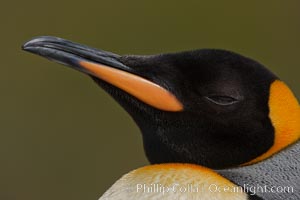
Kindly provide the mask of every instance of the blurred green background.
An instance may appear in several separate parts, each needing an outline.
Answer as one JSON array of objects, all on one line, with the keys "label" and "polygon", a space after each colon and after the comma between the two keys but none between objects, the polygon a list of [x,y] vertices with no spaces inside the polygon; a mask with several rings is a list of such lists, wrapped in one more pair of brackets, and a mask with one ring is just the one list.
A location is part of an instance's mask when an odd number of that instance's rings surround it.
[{"label": "blurred green background", "polygon": [[34,55],[21,51],[20,47],[27,40],[35,36],[44,35],[57,36],[120,54],[150,54],[179,51],[200,48],[219,48],[232,50],[251,57],[263,63],[289,84],[298,96],[300,95],[299,75],[300,69],[300,1],[293,0],[287,1],[278,0],[268,1],[196,1],[123,1],[119,0],[69,1],[52,0],[48,1],[27,0],[18,2],[12,1],[3,1],[0,10],[1,33],[0,54],[1,62],[0,85],[1,94],[0,105],[0,200],[21,200],[60,200],[67,199],[78,200],[87,199],[96,200],[115,180],[128,171],[147,164],[143,151],[141,137],[138,129],[122,108],[86,76],[77,72]]}]

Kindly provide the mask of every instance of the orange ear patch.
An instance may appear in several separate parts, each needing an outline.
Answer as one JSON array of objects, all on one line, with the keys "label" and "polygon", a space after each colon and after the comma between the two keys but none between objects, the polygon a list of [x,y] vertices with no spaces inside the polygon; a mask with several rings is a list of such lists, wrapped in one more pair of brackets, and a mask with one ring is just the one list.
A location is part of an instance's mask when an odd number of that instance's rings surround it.
[{"label": "orange ear patch", "polygon": [[291,144],[297,141],[300,137],[300,107],[298,102],[296,98],[292,92],[284,82],[277,80],[272,83],[270,90],[269,105],[270,112],[269,116],[275,130],[275,137],[273,146],[265,153],[253,160],[245,164],[252,164],[259,161],[263,160],[267,158]]},{"label": "orange ear patch", "polygon": [[179,100],[170,92],[158,85],[154,83],[139,76],[117,69],[100,64],[83,61],[81,61],[80,65],[94,75],[102,80],[107,82],[119,88],[140,100],[141,101],[151,106],[161,110],[174,112],[183,110],[183,106]]}]

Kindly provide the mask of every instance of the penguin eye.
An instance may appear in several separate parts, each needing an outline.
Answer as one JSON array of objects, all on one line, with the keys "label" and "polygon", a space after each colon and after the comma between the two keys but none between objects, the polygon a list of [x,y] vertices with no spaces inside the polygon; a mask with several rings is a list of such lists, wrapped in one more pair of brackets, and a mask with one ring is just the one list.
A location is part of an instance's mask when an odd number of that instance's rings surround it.
[{"label": "penguin eye", "polygon": [[226,106],[227,105],[231,105],[238,102],[238,100],[232,97],[228,96],[221,96],[216,95],[212,96],[206,96],[206,99],[218,105]]}]

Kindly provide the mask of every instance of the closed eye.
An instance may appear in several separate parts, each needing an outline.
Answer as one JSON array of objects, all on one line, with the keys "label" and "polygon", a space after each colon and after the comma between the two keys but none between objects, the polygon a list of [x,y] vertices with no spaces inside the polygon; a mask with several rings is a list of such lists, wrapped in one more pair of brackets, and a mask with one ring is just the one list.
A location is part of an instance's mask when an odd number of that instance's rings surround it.
[{"label": "closed eye", "polygon": [[218,105],[225,106],[234,104],[238,102],[238,100],[232,97],[228,96],[221,96],[215,95],[213,96],[206,96],[205,98],[211,102],[216,104]]}]

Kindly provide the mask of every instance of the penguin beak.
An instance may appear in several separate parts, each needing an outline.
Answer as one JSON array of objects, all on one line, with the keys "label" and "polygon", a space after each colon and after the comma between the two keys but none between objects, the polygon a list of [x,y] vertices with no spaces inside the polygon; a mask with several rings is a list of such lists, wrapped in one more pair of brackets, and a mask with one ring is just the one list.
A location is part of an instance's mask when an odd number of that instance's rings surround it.
[{"label": "penguin beak", "polygon": [[44,36],[36,38],[29,41],[22,46],[23,50],[33,53],[54,61],[71,67],[84,73],[100,79],[124,91],[143,102],[153,107],[164,111],[177,112],[183,110],[183,105],[171,92],[161,86],[138,75],[133,68],[125,65],[119,61],[121,56],[116,54],[92,48],[79,44],[75,43],[59,38],[47,36]]}]

